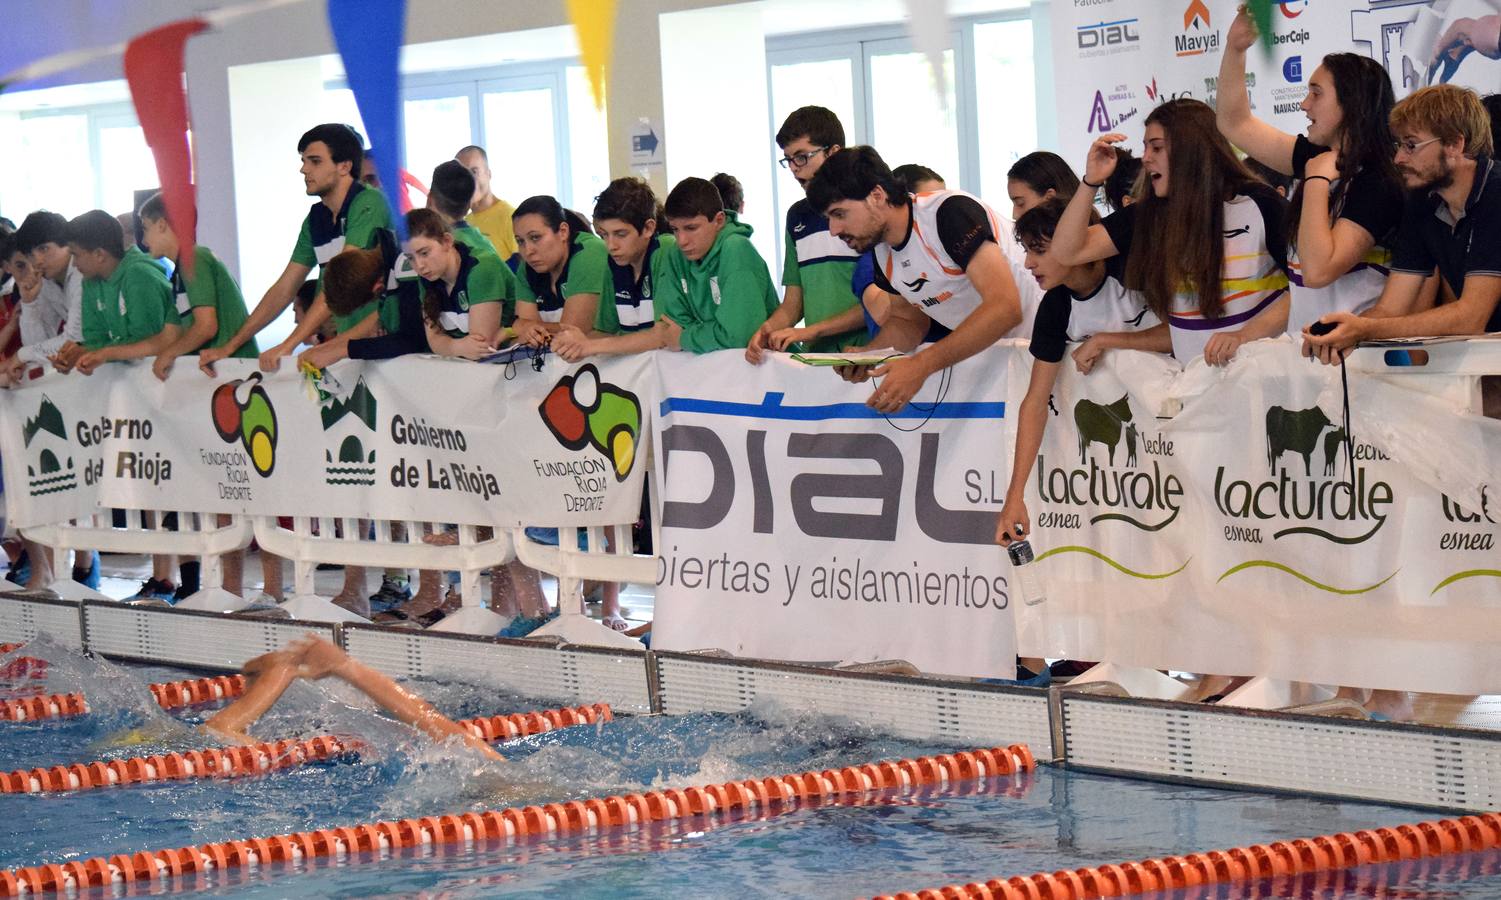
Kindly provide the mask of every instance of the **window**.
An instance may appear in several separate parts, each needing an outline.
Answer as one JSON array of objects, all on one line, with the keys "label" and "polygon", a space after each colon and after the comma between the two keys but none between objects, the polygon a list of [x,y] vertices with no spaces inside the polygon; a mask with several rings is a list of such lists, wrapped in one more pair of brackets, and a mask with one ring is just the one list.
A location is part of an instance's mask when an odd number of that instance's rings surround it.
[{"label": "window", "polygon": [[961,169],[954,80],[954,51],[944,53],[943,91],[946,102],[940,102],[933,87],[933,69],[923,53],[891,50],[870,55],[871,141],[891,168],[910,163],[925,165],[942,175],[950,187],[973,189],[977,188]]},{"label": "window", "polygon": [[[948,186],[990,198],[993,207],[1006,210],[1005,172],[1018,157],[1037,148],[1033,31],[1027,8],[1011,12],[953,20],[952,48],[944,53],[942,85],[944,103],[934,91],[932,68],[926,56],[915,51],[900,25],[776,37],[768,41],[767,55],[773,135],[789,112],[803,105],[821,105],[833,110],[844,124],[848,143],[875,145],[890,166],[919,162],[944,176]],[[779,168],[775,175],[779,217],[802,192],[790,174]],[[782,258],[783,229],[778,229],[778,264]]]},{"label": "window", "polygon": [[466,95],[456,96],[441,96],[424,99],[408,99],[404,101],[405,168],[420,181],[427,185],[434,169],[442,162],[453,159],[457,150],[471,143],[470,98]]},{"label": "window", "polygon": [[490,167],[492,171],[492,192],[513,205],[532,195],[543,194],[561,196],[557,146],[554,91],[551,87],[507,89],[498,83],[488,86],[483,96],[485,129],[487,134],[510,136],[503,146],[490,148]]},{"label": "window", "polygon": [[[856,103],[856,67],[847,53],[836,58],[795,62],[770,66],[770,99],[773,137],[787,116],[796,109],[808,105],[823,106],[833,111],[845,126],[847,142],[855,143]],[[803,197],[803,190],[790,169],[777,164],[774,176],[775,206],[779,221],[791,204]],[[782,229],[778,229],[779,266],[783,250]],[[773,144],[767,150],[775,157],[779,149]]]},{"label": "window", "polygon": [[[407,75],[403,95],[404,145],[403,168],[426,184],[435,166],[453,157],[459,149],[472,143],[486,148],[490,156],[493,193],[513,204],[535,194],[555,195],[564,205],[589,213],[595,196],[608,184],[609,170],[605,112],[595,107],[584,67],[566,59],[539,63],[522,63],[492,68]],[[323,109],[331,121],[345,121],[360,127],[352,93],[341,83],[332,83],[324,90]]]},{"label": "window", "polygon": [[0,175],[0,210],[19,223],[21,217],[36,209],[50,209],[70,218],[97,207],[116,215],[134,209],[135,191],[157,187],[158,181],[154,160],[128,103],[106,105],[20,114],[14,130],[14,141],[6,158],[13,160]]},{"label": "window", "polygon": [[974,27],[973,36],[978,130],[980,187],[985,196],[1006,198],[1006,172],[1015,161],[1038,147],[1035,74],[1031,40],[1032,26],[1026,19],[978,24]]}]

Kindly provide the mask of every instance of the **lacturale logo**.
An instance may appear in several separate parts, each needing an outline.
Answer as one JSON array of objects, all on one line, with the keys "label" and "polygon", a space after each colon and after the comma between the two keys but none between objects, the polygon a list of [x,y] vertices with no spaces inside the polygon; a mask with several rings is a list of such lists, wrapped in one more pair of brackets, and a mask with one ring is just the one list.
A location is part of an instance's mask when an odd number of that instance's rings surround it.
[{"label": "lacturale logo", "polygon": [[617,481],[624,481],[633,468],[642,420],[640,401],[636,395],[617,386],[602,382],[596,366],[586,364],[573,374],[563,376],[539,405],[539,414],[555,438],[566,448],[576,451],[592,446],[611,461]]},{"label": "lacturale logo", "polygon": [[[37,413],[23,424],[23,445],[34,454],[28,464],[28,487],[31,496],[41,496],[77,488],[77,473],[69,448],[65,425],[61,411],[44,395]],[[59,454],[64,455],[64,461],[59,463]]]},{"label": "lacturale logo", "polygon": [[1138,450],[1143,450],[1154,456],[1171,456],[1170,445],[1160,437],[1150,441],[1142,439],[1126,394],[1106,405],[1082,398],[1074,404],[1073,416],[1077,432],[1078,468],[1049,467],[1044,455],[1039,455],[1036,469],[1039,497],[1046,503],[1060,507],[1103,507],[1107,510],[1093,515],[1089,522],[1122,521],[1144,531],[1158,531],[1174,521],[1180,512],[1183,487],[1176,475],[1163,473],[1158,460],[1151,460],[1151,471],[1138,467]]},{"label": "lacturale logo", "polygon": [[[361,437],[370,438],[377,428],[377,401],[364,380],[360,377],[348,398],[333,398],[321,411],[321,421],[325,433],[332,431],[345,434],[338,447],[337,459],[331,450],[325,450],[326,464],[326,483],[338,486],[373,486],[375,482],[375,449],[365,450]],[[362,423],[365,429],[357,428]]]},{"label": "lacturale logo", "polygon": [[[1386,509],[1394,500],[1392,485],[1371,476],[1359,461],[1385,459],[1385,455],[1370,444],[1350,447],[1357,464],[1354,472],[1338,472],[1350,437],[1318,407],[1291,410],[1275,405],[1268,409],[1265,420],[1267,479],[1229,477],[1224,466],[1217,467],[1214,488],[1215,504],[1222,515],[1258,526],[1268,520],[1282,519],[1288,525],[1272,533],[1273,540],[1296,535],[1308,535],[1339,544],[1349,545],[1367,542],[1387,521]],[[1319,476],[1313,475],[1315,460],[1321,463]],[[1258,527],[1250,542],[1261,542]]]},{"label": "lacturale logo", "polygon": [[278,430],[276,414],[268,394],[262,385],[260,373],[254,373],[245,379],[228,382],[218,387],[211,396],[211,418],[218,433],[225,442],[241,442],[248,454],[255,471],[262,477],[268,477],[274,469]]}]

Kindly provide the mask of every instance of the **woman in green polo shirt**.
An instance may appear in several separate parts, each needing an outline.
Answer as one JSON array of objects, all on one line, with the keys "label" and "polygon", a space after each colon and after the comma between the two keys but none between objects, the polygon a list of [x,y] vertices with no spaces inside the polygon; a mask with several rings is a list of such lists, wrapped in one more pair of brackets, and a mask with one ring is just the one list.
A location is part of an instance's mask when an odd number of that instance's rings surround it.
[{"label": "woman in green polo shirt", "polygon": [[534,346],[545,346],[564,324],[586,331],[592,329],[597,313],[601,287],[605,282],[608,255],[604,244],[591,230],[582,216],[561,206],[554,197],[534,195],[516,207],[513,223],[523,265],[518,272],[516,333],[519,341]]},{"label": "woman in green polo shirt", "polygon": [[416,209],[407,215],[408,237],[407,250],[414,270],[422,280],[422,306],[429,345],[436,354],[477,360],[494,353],[496,344],[510,335],[502,335],[501,321],[504,304],[515,297],[515,281],[508,267],[493,254],[476,254],[463,244],[456,242],[452,231],[439,214],[429,209]]}]

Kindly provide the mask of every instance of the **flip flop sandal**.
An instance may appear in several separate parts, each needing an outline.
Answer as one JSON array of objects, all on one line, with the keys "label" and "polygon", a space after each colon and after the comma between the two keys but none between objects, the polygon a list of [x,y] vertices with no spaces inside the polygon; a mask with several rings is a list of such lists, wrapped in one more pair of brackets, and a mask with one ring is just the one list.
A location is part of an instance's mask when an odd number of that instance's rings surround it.
[{"label": "flip flop sandal", "polygon": [[625,632],[632,626],[622,617],[618,615],[612,615],[601,618],[601,624],[617,632]]}]

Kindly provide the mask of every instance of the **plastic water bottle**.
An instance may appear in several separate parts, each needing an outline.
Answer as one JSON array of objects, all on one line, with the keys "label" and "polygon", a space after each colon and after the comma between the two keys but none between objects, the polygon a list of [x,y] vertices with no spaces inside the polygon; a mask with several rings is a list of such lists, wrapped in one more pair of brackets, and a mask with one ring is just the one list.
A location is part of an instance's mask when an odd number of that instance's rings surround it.
[{"label": "plastic water bottle", "polygon": [[1017,540],[1007,546],[1007,552],[1013,568],[1014,584],[1024,604],[1028,606],[1034,606],[1045,602],[1046,597],[1037,575],[1036,566],[1030,565],[1036,558],[1028,540]]}]

